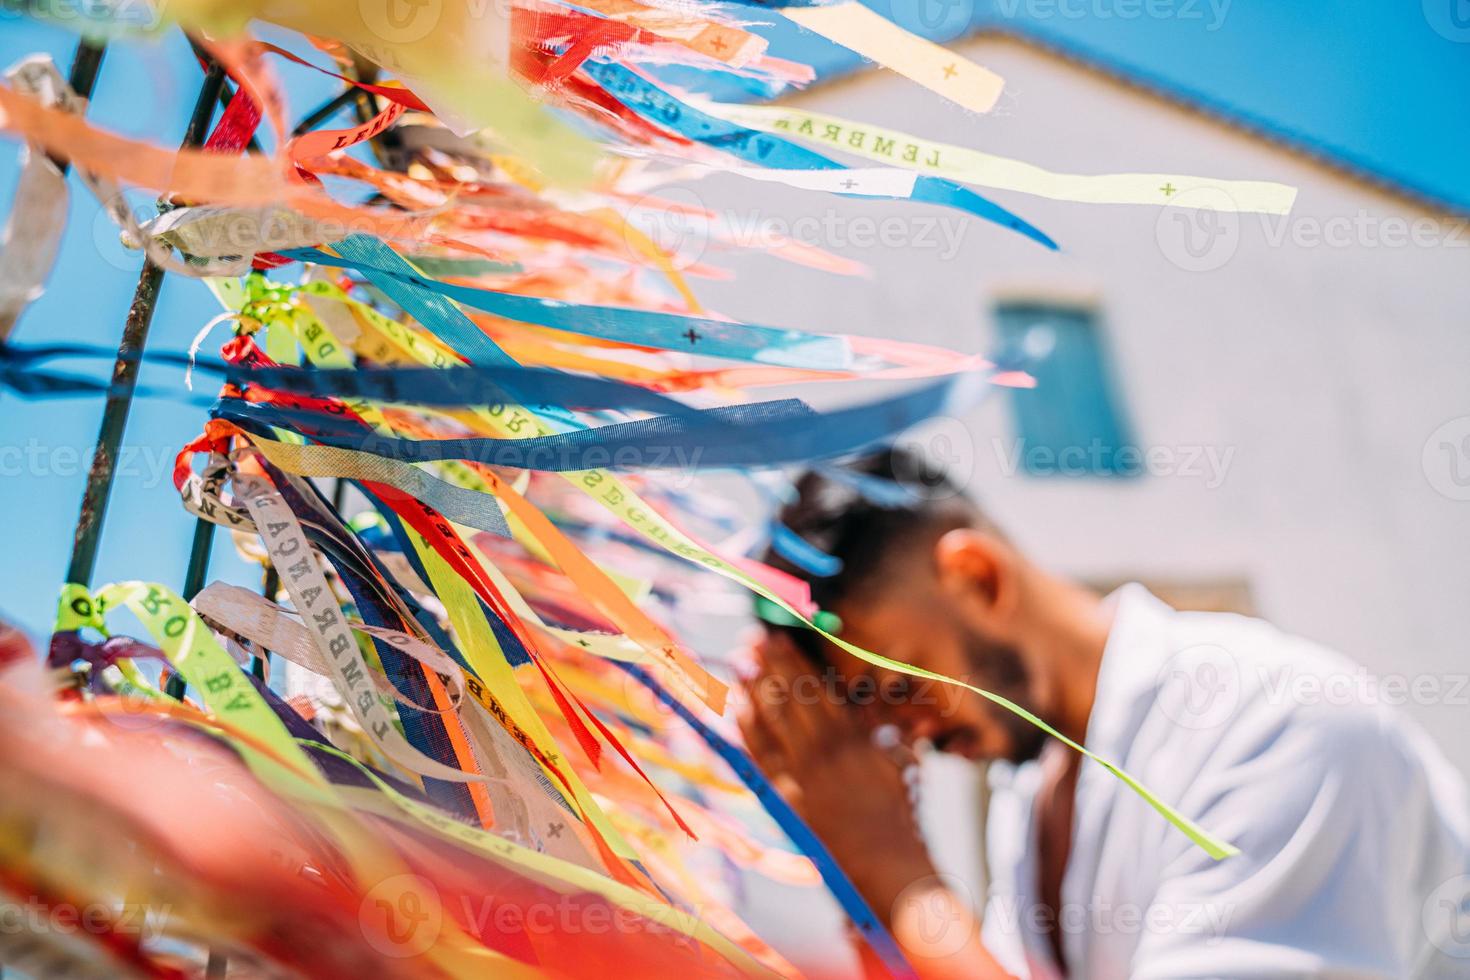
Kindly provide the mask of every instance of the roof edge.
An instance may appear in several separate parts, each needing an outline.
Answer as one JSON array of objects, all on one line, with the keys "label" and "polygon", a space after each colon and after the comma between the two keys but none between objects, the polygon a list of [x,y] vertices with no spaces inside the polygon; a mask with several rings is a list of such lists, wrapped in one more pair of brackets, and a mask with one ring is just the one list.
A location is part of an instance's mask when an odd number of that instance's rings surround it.
[{"label": "roof edge", "polygon": [[[1015,25],[980,24],[953,38],[949,43],[995,38],[1014,41],[1103,76],[1126,87],[1157,98],[1280,147],[1341,176],[1439,214],[1460,219],[1470,218],[1470,206],[1452,201],[1414,181],[1388,173],[1346,148],[1303,136],[1250,112],[1191,88],[1167,81],[1157,74],[1125,65],[1079,44],[1061,41]],[[818,76],[809,86],[788,92],[769,101],[774,102],[815,91],[831,83],[852,79],[882,67],[862,58],[856,66]]]}]

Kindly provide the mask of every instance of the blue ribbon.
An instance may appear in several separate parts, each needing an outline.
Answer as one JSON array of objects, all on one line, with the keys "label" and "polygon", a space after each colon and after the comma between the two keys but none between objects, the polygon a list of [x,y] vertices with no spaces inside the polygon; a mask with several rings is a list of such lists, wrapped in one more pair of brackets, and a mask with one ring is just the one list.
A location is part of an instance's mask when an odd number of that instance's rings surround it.
[{"label": "blue ribbon", "polygon": [[[589,61],[582,66],[585,72],[636,113],[691,140],[731,154],[748,162],[778,169],[818,170],[842,170],[851,169],[821,154],[784,139],[711,116],[678,99],[621,65]],[[941,178],[918,174],[911,195],[905,198],[957,209],[1011,229],[1053,250],[1058,247],[1054,240],[1028,222],[963,185]],[[871,198],[883,195],[840,195]]]},{"label": "blue ribbon", "polygon": [[483,365],[516,366],[517,362],[507,354],[446,297],[436,290],[418,287],[414,281],[421,276],[414,267],[379,239],[355,233],[333,244],[333,248],[346,260],[354,263],[375,286],[408,314],[471,362]]},{"label": "blue ribbon", "polygon": [[673,415],[697,415],[698,411],[667,395],[620,381],[541,368],[469,366],[438,368],[412,366],[305,370],[300,368],[227,365],[222,372],[227,380],[238,385],[254,384],[276,391],[321,397],[355,396],[385,401],[431,406],[482,406],[515,403],[539,412],[555,408],[634,411]]},{"label": "blue ribbon", "polygon": [[813,862],[831,893],[850,920],[894,977],[910,980],[917,976],[905,959],[898,945],[827,848],[775,789],[747,754],[723,738],[666,691],[642,668],[634,663],[615,663],[644,685],[696,732],[750,790],[799,851]]},{"label": "blue ribbon", "polygon": [[521,440],[478,437],[420,440],[368,433],[334,414],[221,398],[214,412],[218,416],[248,423],[294,429],[327,445],[359,450],[412,463],[451,459],[472,460],[491,465],[548,472],[567,472],[591,469],[742,468],[800,463],[857,452],[889,440],[913,425],[939,414],[955,414],[972,407],[991,387],[962,386],[950,378],[889,399],[818,414],[796,398],[704,410],[678,416],[665,415]]},{"label": "blue ribbon", "polygon": [[[282,250],[279,254],[292,260],[360,271],[424,325],[467,356],[470,346],[461,326],[436,304],[425,306],[419,291],[401,289],[402,284],[437,293],[454,301],[511,320],[629,344],[767,364],[811,369],[846,370],[852,365],[852,352],[845,338],[685,315],[627,308],[576,304],[442,282],[417,274],[392,252],[397,262],[385,261],[377,248],[362,250],[349,242],[366,236],[352,236],[332,246],[343,254],[340,258],[315,248]],[[496,346],[492,359],[507,355]],[[385,283],[395,283],[395,292],[385,288]],[[485,334],[464,318],[478,335]]]},{"label": "blue ribbon", "polygon": [[841,559],[829,554],[807,541],[781,522],[772,519],[768,526],[771,547],[774,552],[797,567],[818,578],[829,578],[838,574],[843,566]]},{"label": "blue ribbon", "polygon": [[903,484],[840,466],[824,466],[819,471],[823,477],[833,482],[840,483],[852,489],[868,502],[884,508],[893,509],[910,507],[923,500],[921,496]]},{"label": "blue ribbon", "polygon": [[[179,367],[193,366],[194,371],[223,376],[226,381],[240,386],[255,385],[277,391],[321,397],[355,396],[387,401],[446,407],[518,403],[539,412],[561,409],[636,411],[676,415],[697,413],[695,409],[668,395],[618,380],[509,363],[491,366],[470,365],[436,368],[414,365],[342,368],[305,368],[221,362],[170,352],[131,353],[126,359]],[[113,391],[108,380],[34,369],[33,364],[63,358],[116,360],[116,351],[92,345],[65,344],[29,347],[0,346],[0,381],[25,394],[88,394]],[[150,389],[147,393],[189,401],[208,407],[214,397]]]}]

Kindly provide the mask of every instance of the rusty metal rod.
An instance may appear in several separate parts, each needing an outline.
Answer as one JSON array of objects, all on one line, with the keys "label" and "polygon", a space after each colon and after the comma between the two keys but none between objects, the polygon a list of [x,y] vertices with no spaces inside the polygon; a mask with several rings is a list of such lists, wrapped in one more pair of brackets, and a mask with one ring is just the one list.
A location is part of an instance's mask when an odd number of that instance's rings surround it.
[{"label": "rusty metal rod", "polygon": [[[151,261],[145,260],[121,339],[81,507],[66,581],[86,586],[91,584],[106,511],[114,482],[117,456],[127,424],[148,332],[155,312],[164,271]],[[204,142],[225,77],[224,69],[212,65],[202,86],[182,146],[197,147]]]}]

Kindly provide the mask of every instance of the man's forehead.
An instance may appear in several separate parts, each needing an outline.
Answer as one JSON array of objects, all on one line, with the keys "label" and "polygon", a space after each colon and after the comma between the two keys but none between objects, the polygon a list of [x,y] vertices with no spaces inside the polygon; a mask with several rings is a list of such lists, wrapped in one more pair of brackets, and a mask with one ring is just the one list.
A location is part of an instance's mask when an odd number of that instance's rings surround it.
[{"label": "man's forehead", "polygon": [[841,621],[842,628],[837,635],[850,642],[858,643],[863,638],[875,641],[898,630],[910,630],[928,614],[924,608],[930,605],[911,581],[894,578],[891,582],[864,590],[861,594],[838,602],[833,609]]}]

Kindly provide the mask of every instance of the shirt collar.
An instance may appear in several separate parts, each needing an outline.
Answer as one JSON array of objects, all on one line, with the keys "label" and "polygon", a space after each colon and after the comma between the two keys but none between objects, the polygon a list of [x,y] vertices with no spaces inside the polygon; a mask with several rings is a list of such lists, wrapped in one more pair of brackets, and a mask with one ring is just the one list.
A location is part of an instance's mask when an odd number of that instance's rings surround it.
[{"label": "shirt collar", "polygon": [[1100,665],[1093,705],[1088,724],[1085,745],[1090,750],[1114,759],[1129,737],[1138,712],[1146,709],[1155,692],[1158,675],[1168,657],[1167,620],[1175,612],[1139,583],[1129,583],[1112,592],[1103,602],[1113,610],[1113,619]]}]

